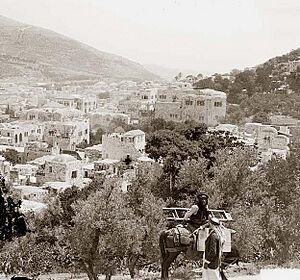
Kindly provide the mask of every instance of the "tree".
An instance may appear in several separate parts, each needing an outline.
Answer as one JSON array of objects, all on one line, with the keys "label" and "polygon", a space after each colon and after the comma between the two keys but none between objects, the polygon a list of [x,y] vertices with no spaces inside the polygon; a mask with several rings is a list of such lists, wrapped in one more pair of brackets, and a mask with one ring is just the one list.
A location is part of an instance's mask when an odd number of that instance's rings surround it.
[{"label": "tree", "polygon": [[160,251],[159,252],[158,239],[159,235],[162,229],[165,228],[166,222],[163,212],[163,207],[165,207],[165,203],[163,200],[156,197],[152,194],[151,190],[157,183],[158,178],[154,169],[144,166],[146,167],[139,168],[139,172],[137,178],[133,181],[128,193],[127,199],[129,203],[129,207],[133,210],[134,214],[140,222],[143,234],[139,236],[141,241],[136,243],[140,244],[139,250],[132,251],[129,257],[129,262],[128,264],[131,276],[134,277],[134,267],[137,265],[142,268],[145,264],[153,263],[159,261]]},{"label": "tree", "polygon": [[179,133],[181,135],[185,136],[186,139],[190,141],[200,141],[206,133],[207,131],[207,127],[205,124],[201,123],[197,123],[197,122],[193,120],[188,120],[190,121],[186,121],[183,123],[179,123],[174,129],[174,131]]},{"label": "tree", "polygon": [[145,118],[141,120],[141,124],[140,129],[146,133],[152,133],[156,131],[161,130],[167,129],[170,130],[174,130],[177,124],[175,122],[171,121],[167,121],[162,118]]},{"label": "tree", "polygon": [[269,124],[270,122],[270,118],[268,114],[266,112],[262,111],[263,112],[260,112],[254,115],[252,121],[253,122],[261,123],[265,124]]},{"label": "tree", "polygon": [[[174,192],[173,197],[176,201],[187,200],[190,196],[194,200],[197,193],[201,191],[206,191],[206,184],[208,179],[207,160],[203,158],[198,160],[188,160],[183,163],[177,177],[176,184],[174,188]],[[211,197],[210,200],[211,202]]]},{"label": "tree", "polygon": [[104,129],[100,128],[98,128],[95,133],[91,132],[90,135],[90,144],[93,145],[99,144],[102,143],[102,136],[105,132]]},{"label": "tree", "polygon": [[13,165],[21,163],[21,158],[20,153],[13,149],[6,149],[3,154],[3,155],[7,161],[11,162]]},{"label": "tree", "polygon": [[82,267],[86,272],[90,280],[97,280],[97,273],[105,273],[109,280],[111,276],[121,264],[122,260],[133,250],[132,247],[137,246],[136,240],[141,240],[137,237],[142,234],[140,225],[138,220],[133,214],[130,208],[126,206],[124,195],[120,192],[120,188],[113,182],[107,182],[102,189],[87,198],[87,200],[79,200],[74,206],[75,217],[73,218],[74,226],[70,233],[70,242],[73,249],[79,257]]},{"label": "tree", "polygon": [[177,76],[176,75],[174,79],[176,80],[174,81],[180,81],[182,78],[183,75],[180,71]]}]

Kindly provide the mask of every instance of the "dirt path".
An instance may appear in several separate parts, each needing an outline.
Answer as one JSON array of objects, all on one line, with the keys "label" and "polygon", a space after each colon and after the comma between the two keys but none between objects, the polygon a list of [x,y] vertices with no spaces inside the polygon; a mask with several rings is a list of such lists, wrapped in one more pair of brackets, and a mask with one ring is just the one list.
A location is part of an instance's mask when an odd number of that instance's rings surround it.
[{"label": "dirt path", "polygon": [[[280,280],[284,279],[289,280],[300,280],[300,269],[263,269],[260,274],[254,275],[240,275],[238,274],[229,276],[227,280]],[[89,280],[85,274],[79,274],[71,276],[70,274],[66,273],[60,273],[58,274],[48,274],[39,276],[37,280]],[[135,278],[135,280],[160,280],[159,274],[150,274],[144,276]],[[118,275],[112,277],[112,280],[130,280],[130,275]],[[10,280],[10,277],[6,277],[2,274],[0,274],[0,280]],[[196,277],[192,280],[201,280],[201,277]],[[100,275],[99,280],[103,280],[106,278]],[[176,279],[179,280],[181,279]]]}]

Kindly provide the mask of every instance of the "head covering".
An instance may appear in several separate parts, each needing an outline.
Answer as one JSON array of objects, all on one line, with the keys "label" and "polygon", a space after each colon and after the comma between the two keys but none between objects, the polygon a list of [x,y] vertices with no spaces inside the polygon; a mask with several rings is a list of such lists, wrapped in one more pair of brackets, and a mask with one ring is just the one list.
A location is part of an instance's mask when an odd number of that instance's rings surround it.
[{"label": "head covering", "polygon": [[198,200],[199,200],[203,198],[208,199],[209,198],[207,194],[203,192],[200,192],[197,196]]},{"label": "head covering", "polygon": [[220,223],[219,219],[215,217],[211,217],[209,221],[210,221],[211,224],[216,225],[220,225]]}]

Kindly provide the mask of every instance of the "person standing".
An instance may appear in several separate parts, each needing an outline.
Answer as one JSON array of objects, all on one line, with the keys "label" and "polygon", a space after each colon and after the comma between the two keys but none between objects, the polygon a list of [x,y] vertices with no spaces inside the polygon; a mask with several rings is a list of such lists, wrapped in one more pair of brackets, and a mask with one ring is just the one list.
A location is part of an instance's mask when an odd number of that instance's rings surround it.
[{"label": "person standing", "polygon": [[213,217],[209,219],[209,223],[210,232],[205,242],[204,262],[203,265],[203,280],[222,280],[220,269],[221,266],[222,248],[225,241],[224,234],[220,222],[217,218]]}]

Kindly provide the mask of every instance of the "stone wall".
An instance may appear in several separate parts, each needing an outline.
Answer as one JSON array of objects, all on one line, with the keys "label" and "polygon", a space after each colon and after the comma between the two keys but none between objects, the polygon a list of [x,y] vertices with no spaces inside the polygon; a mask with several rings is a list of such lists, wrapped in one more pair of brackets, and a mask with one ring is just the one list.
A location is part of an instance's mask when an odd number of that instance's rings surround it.
[{"label": "stone wall", "polygon": [[104,159],[111,158],[109,159],[123,160],[129,155],[132,160],[136,160],[138,158],[143,155],[135,148],[134,142],[129,143],[127,142],[122,141],[120,137],[116,136],[107,135],[103,135],[102,138],[102,158]]},{"label": "stone wall", "polygon": [[[45,182],[54,182],[58,181],[61,182],[65,182],[74,185],[80,185],[82,184],[83,176],[82,164],[80,161],[74,160],[76,161],[68,162],[64,162],[46,161],[45,166]],[[75,177],[73,173],[73,177],[71,172],[77,172]]]}]

